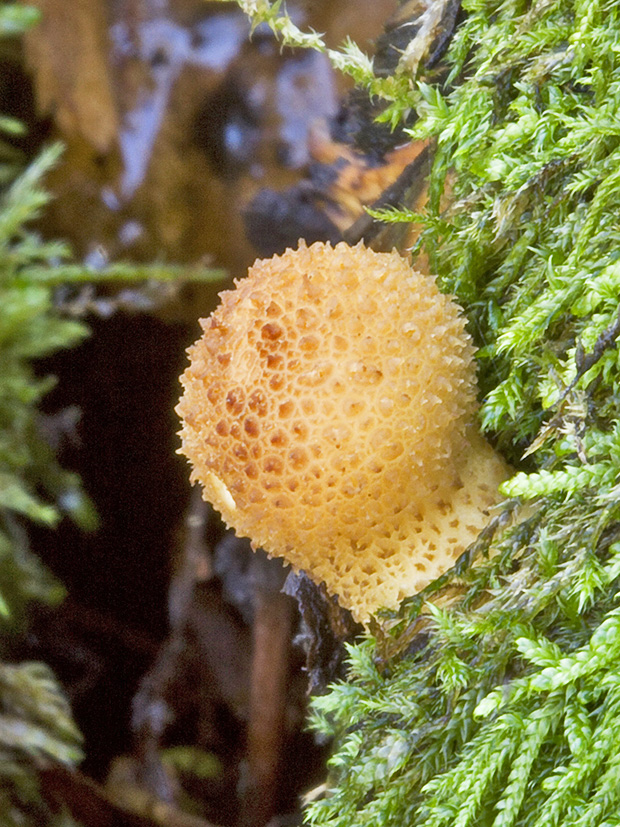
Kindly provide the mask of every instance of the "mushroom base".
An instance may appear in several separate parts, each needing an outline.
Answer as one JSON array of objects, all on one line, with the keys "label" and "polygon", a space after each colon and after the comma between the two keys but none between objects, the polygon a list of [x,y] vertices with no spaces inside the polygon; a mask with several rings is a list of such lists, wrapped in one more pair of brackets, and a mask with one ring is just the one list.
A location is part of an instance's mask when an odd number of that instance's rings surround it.
[{"label": "mushroom base", "polygon": [[317,561],[309,575],[317,583],[324,582],[329,592],[336,595],[341,605],[350,610],[356,621],[367,624],[371,616],[382,608],[395,609],[404,598],[414,595],[453,566],[458,558],[477,537],[492,515],[492,510],[502,499],[497,487],[510,475],[510,468],[472,427],[467,452],[452,483],[423,505],[399,511],[378,540],[365,547],[340,537],[336,548],[324,549],[323,554],[312,557]]}]

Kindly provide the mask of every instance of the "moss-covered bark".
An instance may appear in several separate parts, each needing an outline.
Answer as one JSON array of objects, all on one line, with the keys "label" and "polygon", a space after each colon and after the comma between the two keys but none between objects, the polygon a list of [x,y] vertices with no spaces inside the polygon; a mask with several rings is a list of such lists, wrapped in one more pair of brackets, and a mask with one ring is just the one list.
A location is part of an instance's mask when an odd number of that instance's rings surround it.
[{"label": "moss-covered bark", "polygon": [[[575,0],[465,0],[462,17],[444,61],[446,72],[440,81],[412,58],[417,48],[406,48],[390,77],[374,77],[372,64],[349,44],[334,60],[388,105],[383,116],[394,124],[417,112],[411,138],[431,138],[436,145],[426,210],[395,209],[380,214],[385,221],[412,221],[423,227],[412,256],[426,255],[444,287],[462,302],[478,345],[482,426],[519,470],[503,489],[511,503],[528,501],[527,510],[516,506],[516,524],[506,529],[502,513],[456,571],[387,618],[379,635],[351,648],[349,679],[314,701],[314,728],[336,738],[327,793],[308,808],[308,819],[315,827],[485,825],[612,825],[620,821],[620,747],[619,706],[620,626],[616,600],[620,570],[620,509],[618,505],[620,375],[616,342],[619,331],[620,83],[618,3]],[[245,3],[246,8],[294,41],[316,47],[277,19],[269,3]],[[465,587],[446,609],[432,606],[456,576]],[[491,550],[492,558],[470,570],[470,561]],[[418,618],[423,599],[428,599],[426,621]]]}]

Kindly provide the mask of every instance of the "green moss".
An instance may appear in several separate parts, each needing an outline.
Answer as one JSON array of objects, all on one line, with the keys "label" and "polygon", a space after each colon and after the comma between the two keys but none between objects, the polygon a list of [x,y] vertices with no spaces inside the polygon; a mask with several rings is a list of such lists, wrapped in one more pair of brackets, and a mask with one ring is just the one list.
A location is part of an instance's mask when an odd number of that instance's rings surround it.
[{"label": "green moss", "polygon": [[[350,648],[348,679],[313,701],[313,727],[336,740],[326,795],[308,808],[307,818],[314,827],[410,827],[492,827],[577,825],[590,827],[620,824],[620,617],[617,606],[620,569],[620,507],[618,503],[620,391],[617,339],[620,329],[620,5],[609,0],[463,0],[464,15],[445,59],[445,79],[439,82],[421,66],[414,78],[401,61],[392,78],[355,78],[386,101],[383,119],[400,124],[412,107],[419,116],[410,130],[412,138],[431,138],[435,148],[427,208],[420,214],[406,208],[375,213],[387,221],[416,221],[423,229],[412,258],[424,251],[444,288],[458,296],[478,345],[482,427],[520,471],[503,487],[507,496],[531,502],[512,528],[506,527],[512,501],[451,573],[384,619],[384,631]],[[456,578],[466,587],[445,609],[446,586]],[[244,2],[265,18],[278,13],[278,4]],[[353,74],[356,66],[347,47],[334,62]]]},{"label": "green moss", "polygon": [[[29,549],[28,526],[34,522],[52,529],[64,516],[72,519],[85,529],[93,528],[97,521],[95,510],[83,491],[78,476],[61,467],[51,446],[46,440],[38,405],[55,382],[54,376],[41,377],[35,368],[36,360],[80,343],[90,333],[85,322],[68,316],[57,296],[58,286],[67,284],[190,280],[220,280],[222,272],[155,265],[149,267],[115,264],[98,271],[73,262],[66,243],[44,240],[30,228],[50,200],[41,179],[61,155],[61,146],[48,147],[28,166],[9,139],[24,130],[13,118],[0,117],[0,822],[7,827],[37,827],[54,824],[69,827],[75,824],[65,813],[54,817],[40,798],[36,768],[55,763],[74,765],[81,757],[81,739],[60,686],[45,665],[33,663],[14,665],[4,664],[12,634],[26,625],[28,607],[33,600],[53,604],[63,599],[64,590]],[[0,38],[18,36],[38,19],[38,11],[16,3],[0,3]]]},{"label": "green moss", "polygon": [[[53,449],[45,438],[38,406],[43,397],[56,384],[53,376],[40,377],[35,370],[36,361],[59,350],[73,347],[90,334],[86,321],[69,317],[55,292],[62,285],[162,282],[221,279],[221,271],[194,270],[177,266],[114,264],[98,270],[72,262],[67,244],[45,241],[28,228],[45,207],[50,197],[40,183],[46,171],[58,161],[62,148],[56,145],[46,149],[27,167],[22,169],[0,192],[0,413],[0,629],[21,624],[27,604],[33,598],[54,602],[62,598],[63,590],[46,572],[29,550],[25,525],[31,521],[53,528],[62,517],[70,517],[86,530],[97,525],[95,509],[82,489],[79,478],[59,465]],[[10,179],[10,168],[0,158],[0,170]]]}]

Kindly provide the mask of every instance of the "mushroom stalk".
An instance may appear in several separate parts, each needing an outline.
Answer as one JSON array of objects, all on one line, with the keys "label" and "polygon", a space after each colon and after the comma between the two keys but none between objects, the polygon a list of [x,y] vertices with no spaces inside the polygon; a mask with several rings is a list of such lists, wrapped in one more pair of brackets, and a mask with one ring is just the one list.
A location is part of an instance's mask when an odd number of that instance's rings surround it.
[{"label": "mushroom stalk", "polygon": [[316,582],[322,582],[364,624],[381,607],[393,608],[451,567],[488,521],[490,509],[499,501],[498,484],[508,476],[505,464],[479,434],[475,424],[476,396],[474,349],[458,305],[439,291],[433,278],[414,271],[398,253],[377,253],[362,246],[299,243],[299,249],[254,264],[247,278],[236,282],[236,290],[223,292],[221,306],[202,324],[204,336],[189,349],[190,364],[181,379],[185,391],[177,409],[183,421],[181,450],[193,464],[192,480],[202,483],[204,496],[220,511],[227,524],[269,552],[308,572]]}]

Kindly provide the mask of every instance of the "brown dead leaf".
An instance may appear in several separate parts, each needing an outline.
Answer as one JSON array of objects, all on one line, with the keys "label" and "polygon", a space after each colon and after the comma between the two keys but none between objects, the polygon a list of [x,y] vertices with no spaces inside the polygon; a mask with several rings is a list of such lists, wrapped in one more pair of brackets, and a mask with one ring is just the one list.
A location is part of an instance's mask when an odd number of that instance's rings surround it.
[{"label": "brown dead leaf", "polygon": [[323,194],[328,197],[329,201],[326,211],[333,223],[343,232],[364,214],[364,208],[375,203],[386,189],[392,185],[407,166],[420,156],[428,145],[428,141],[415,141],[396,148],[387,153],[382,163],[378,163],[356,151],[348,145],[331,141],[326,135],[314,135],[314,140],[311,147],[313,159],[322,165],[331,165],[336,172],[334,179]]}]

